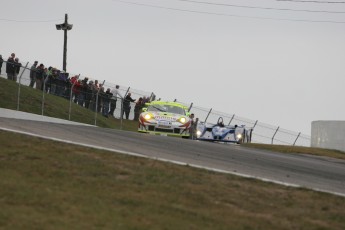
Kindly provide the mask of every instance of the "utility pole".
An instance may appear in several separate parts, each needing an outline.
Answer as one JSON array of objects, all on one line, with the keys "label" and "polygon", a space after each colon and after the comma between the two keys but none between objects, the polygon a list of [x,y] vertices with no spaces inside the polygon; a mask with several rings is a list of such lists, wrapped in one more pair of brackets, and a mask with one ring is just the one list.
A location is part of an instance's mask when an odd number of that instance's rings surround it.
[{"label": "utility pole", "polygon": [[59,30],[63,30],[64,32],[64,39],[63,56],[63,69],[66,73],[66,68],[67,50],[67,31],[72,29],[73,25],[72,24],[68,24],[68,16],[69,15],[65,14],[65,20],[63,24],[56,24],[56,29]]}]

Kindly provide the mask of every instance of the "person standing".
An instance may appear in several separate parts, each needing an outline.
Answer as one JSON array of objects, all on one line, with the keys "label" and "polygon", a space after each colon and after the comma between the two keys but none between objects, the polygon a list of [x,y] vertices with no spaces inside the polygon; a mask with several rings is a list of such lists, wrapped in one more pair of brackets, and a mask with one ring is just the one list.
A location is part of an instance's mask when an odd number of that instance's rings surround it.
[{"label": "person standing", "polygon": [[35,76],[36,80],[36,89],[41,90],[42,90],[42,88],[44,80],[44,66],[45,65],[41,64],[37,67]]},{"label": "person standing", "polygon": [[61,97],[65,97],[67,92],[66,88],[69,75],[69,74],[62,70],[63,71],[59,71],[57,76],[56,83],[56,95]]},{"label": "person standing", "polygon": [[144,106],[143,102],[143,98],[141,96],[136,103],[134,110],[134,120],[137,121],[139,120],[139,116],[142,110],[143,105]]},{"label": "person standing", "polygon": [[102,99],[102,115],[106,117],[108,117],[109,112],[109,108],[110,100],[112,96],[112,93],[110,92],[110,88],[107,88],[106,92],[104,94],[104,89],[103,92],[101,95]]},{"label": "person standing", "polygon": [[44,81],[44,85],[45,91],[47,93],[51,93],[51,80],[52,72],[52,68],[51,66],[47,69],[45,69],[46,75],[45,73],[46,77]]},{"label": "person standing", "polygon": [[112,116],[114,116],[114,112],[116,108],[117,99],[118,97],[121,98],[122,101],[123,97],[120,93],[119,90],[119,85],[116,85],[115,89],[111,90],[112,96],[110,100],[110,109],[109,114]]},{"label": "person standing", "polygon": [[1,54],[0,57],[0,74],[1,76],[1,71],[3,63],[3,59]]},{"label": "person standing", "polygon": [[146,96],[144,96],[143,99],[142,104],[143,102],[143,106],[145,103],[149,103],[150,101],[150,97]]},{"label": "person standing", "polygon": [[89,81],[86,89],[85,98],[85,108],[91,109],[90,108],[90,103],[92,99],[92,89],[93,81]]},{"label": "person standing", "polygon": [[98,87],[96,86],[96,82],[97,80],[96,79],[94,83],[93,81],[91,87],[90,87],[92,92],[90,104],[90,108],[92,111],[96,111],[97,104],[96,106],[97,99]]},{"label": "person standing", "polygon": [[15,68],[14,75],[12,80],[16,82],[17,80],[17,76],[19,75],[20,69],[22,66],[23,65],[19,62],[19,58],[15,58],[15,64],[14,62]]},{"label": "person standing", "polygon": [[100,85],[98,90],[96,94],[96,110],[98,113],[102,113],[103,116],[103,99],[105,98],[105,94],[104,87],[101,85]]},{"label": "person standing", "polygon": [[131,97],[131,93],[129,92],[126,96],[124,100],[123,101],[123,111],[121,115],[122,120],[124,112],[127,120],[129,119],[129,115],[130,113],[131,107],[130,103],[132,102],[136,102],[134,101],[136,100]]},{"label": "person standing", "polygon": [[9,57],[7,61],[6,66],[7,79],[9,80],[13,80],[15,71],[15,55],[13,52],[10,57]]},{"label": "person standing", "polygon": [[31,66],[30,73],[30,83],[29,85],[32,89],[36,81],[36,70],[38,62],[39,61],[35,61],[33,65]]},{"label": "person standing", "polygon": [[51,85],[50,89],[50,93],[56,95],[56,87],[57,83],[58,71],[56,68],[52,68],[52,71],[50,79],[50,85]]},{"label": "person standing", "polygon": [[87,91],[88,85],[88,79],[86,76],[80,83],[80,92],[78,98],[78,103],[79,105],[84,107],[85,105],[85,99]]},{"label": "person standing", "polygon": [[72,77],[71,76],[70,81],[72,92],[72,97],[71,99],[75,102],[73,103],[77,103],[77,96],[79,95],[77,95],[79,91],[77,87],[79,77],[80,76],[76,75]]},{"label": "person standing", "polygon": [[191,122],[189,127],[190,139],[196,139],[196,131],[198,120],[198,119],[197,117],[195,121],[194,118],[194,113],[191,113],[189,117]]}]

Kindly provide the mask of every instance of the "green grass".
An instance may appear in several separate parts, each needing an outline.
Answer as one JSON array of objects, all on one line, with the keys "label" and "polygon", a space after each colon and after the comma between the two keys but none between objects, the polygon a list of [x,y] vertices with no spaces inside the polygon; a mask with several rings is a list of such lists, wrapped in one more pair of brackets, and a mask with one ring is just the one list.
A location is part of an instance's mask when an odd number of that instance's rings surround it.
[{"label": "green grass", "polygon": [[326,149],[297,146],[276,145],[261,144],[257,144],[251,143],[249,144],[244,144],[242,145],[247,147],[261,149],[272,151],[284,153],[305,154],[313,155],[318,156],[322,156],[336,158],[345,160],[345,152],[337,150]]},{"label": "green grass", "polygon": [[345,226],[345,198],[319,192],[282,186],[249,179],[151,160],[66,144],[8,132],[0,131],[0,229],[121,229],[266,229],[336,229],[343,230]]}]

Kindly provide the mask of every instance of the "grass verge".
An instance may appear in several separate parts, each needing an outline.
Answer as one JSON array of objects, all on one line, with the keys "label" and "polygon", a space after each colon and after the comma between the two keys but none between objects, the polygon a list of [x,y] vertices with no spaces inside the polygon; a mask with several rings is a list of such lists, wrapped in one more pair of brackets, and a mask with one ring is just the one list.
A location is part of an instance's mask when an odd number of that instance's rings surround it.
[{"label": "grass verge", "polygon": [[276,145],[260,144],[251,143],[249,144],[244,144],[242,145],[247,147],[261,149],[272,151],[284,153],[305,154],[335,158],[341,159],[345,160],[345,152],[337,150],[326,149],[297,146]]},{"label": "grass verge", "polygon": [[345,228],[345,198],[305,189],[297,189],[214,172],[118,154],[46,140],[8,132],[0,131],[0,229],[169,229],[318,229],[337,229],[341,230]]}]

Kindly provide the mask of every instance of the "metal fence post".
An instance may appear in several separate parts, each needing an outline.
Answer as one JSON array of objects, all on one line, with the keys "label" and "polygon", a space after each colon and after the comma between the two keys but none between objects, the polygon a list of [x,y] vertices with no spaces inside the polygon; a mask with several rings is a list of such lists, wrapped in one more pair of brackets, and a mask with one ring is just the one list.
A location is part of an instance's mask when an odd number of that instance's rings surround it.
[{"label": "metal fence post", "polygon": [[123,116],[124,112],[123,103],[130,89],[130,88],[129,86],[124,96],[124,98],[122,98],[121,105],[120,120],[121,127],[120,128],[122,131],[123,125]]},{"label": "metal fence post", "polygon": [[253,133],[254,129],[256,126],[258,122],[258,121],[257,119],[254,125],[251,129],[250,136],[250,140],[252,140]]},{"label": "metal fence post", "polygon": [[190,111],[191,110],[193,106],[193,101],[190,105],[189,109],[188,110],[189,113]]},{"label": "metal fence post", "polygon": [[[97,121],[98,107],[98,101],[99,93],[101,89],[101,88],[100,86],[97,92],[96,98],[95,113],[95,120],[94,125],[97,126]],[[104,80],[102,84],[102,88],[104,86],[105,80]]]},{"label": "metal fence post", "polygon": [[228,124],[229,126],[230,124],[234,118],[235,116],[235,115],[234,113],[231,119]]},{"label": "metal fence post", "polygon": [[254,129],[258,122],[258,121],[257,119],[253,127],[252,128],[253,131]]},{"label": "metal fence post", "polygon": [[125,99],[121,98],[119,99],[121,100],[120,107],[121,105],[120,112],[120,130],[122,130],[123,126],[123,100]]},{"label": "metal fence post", "polygon": [[207,116],[208,117],[206,117],[204,122],[206,122],[212,110],[212,108],[211,108]]},{"label": "metal fence post", "polygon": [[18,85],[18,89],[17,104],[17,111],[19,111],[20,96],[21,88],[21,79],[24,72],[26,70],[29,63],[28,61],[26,65],[24,68],[19,77]]},{"label": "metal fence post", "polygon": [[152,92],[150,96],[149,101],[153,101],[155,98],[155,96],[153,92]]},{"label": "metal fence post", "polygon": [[300,136],[301,132],[300,131],[296,139],[293,144],[294,147],[297,141]]},{"label": "metal fence post", "polygon": [[95,116],[94,120],[95,119],[94,123],[95,127],[97,124],[97,120],[98,106],[98,99],[99,91],[98,89],[96,96],[95,112]]},{"label": "metal fence post", "polygon": [[45,95],[45,80],[43,80],[43,85],[42,100],[42,104],[41,108],[42,110],[41,114],[43,117],[44,113],[44,109]]},{"label": "metal fence post", "polygon": [[251,143],[253,130],[254,129],[250,129],[249,142],[250,143]]},{"label": "metal fence post", "polygon": [[275,132],[271,140],[271,144],[273,144],[274,138],[280,127],[278,125],[278,127]]},{"label": "metal fence post", "polygon": [[69,120],[71,120],[71,111],[72,99],[72,95],[73,89],[80,76],[80,73],[77,78],[74,82],[72,86],[71,85],[70,96],[69,111]]}]

